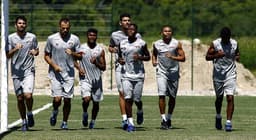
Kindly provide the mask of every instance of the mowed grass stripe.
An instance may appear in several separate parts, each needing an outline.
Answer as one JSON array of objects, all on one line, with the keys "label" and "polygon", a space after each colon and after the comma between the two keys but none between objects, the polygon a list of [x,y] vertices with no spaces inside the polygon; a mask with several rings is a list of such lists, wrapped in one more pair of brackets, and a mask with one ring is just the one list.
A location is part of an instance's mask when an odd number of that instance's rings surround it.
[{"label": "mowed grass stripe", "polygon": [[[35,126],[29,131],[25,133],[21,132],[19,127],[0,137],[4,140],[49,140],[85,140],[123,140],[127,139],[142,140],[182,139],[189,139],[203,140],[207,139],[226,140],[230,139],[234,140],[247,139],[256,139],[256,127],[255,123],[256,119],[255,102],[256,97],[242,96],[235,96],[235,110],[233,120],[234,131],[230,133],[225,132],[224,130],[218,131],[214,129],[215,114],[214,103],[215,97],[211,96],[178,96],[175,110],[173,116],[173,123],[174,129],[164,131],[159,129],[161,119],[160,116],[158,106],[158,96],[145,96],[143,97],[145,120],[144,124],[140,126],[137,125],[137,131],[133,133],[129,133],[122,130],[120,126],[121,124],[121,117],[118,102],[118,96],[106,95],[104,100],[100,105],[100,110],[94,131],[87,128],[84,128],[81,123],[82,115],[81,97],[75,97],[72,101],[72,107],[70,117],[68,123],[70,130],[64,131],[59,128],[62,118],[62,106],[61,106],[56,126],[51,127],[49,123],[49,119],[52,108],[42,111],[35,115]],[[9,100],[9,122],[19,119],[19,115],[17,111],[15,96],[10,95]],[[51,98],[47,96],[34,96],[34,108],[38,108],[43,105],[51,101]],[[223,102],[222,114],[223,118],[223,126],[225,122],[226,99]],[[134,110],[134,120],[136,125],[136,108],[134,104],[133,112]],[[90,114],[92,105],[90,105],[88,112]]]}]

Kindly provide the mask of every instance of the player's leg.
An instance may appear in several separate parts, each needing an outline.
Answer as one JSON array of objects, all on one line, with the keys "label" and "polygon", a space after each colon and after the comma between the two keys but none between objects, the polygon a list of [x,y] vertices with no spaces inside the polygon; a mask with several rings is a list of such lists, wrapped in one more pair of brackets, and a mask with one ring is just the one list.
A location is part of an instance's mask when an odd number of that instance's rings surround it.
[{"label": "player's leg", "polygon": [[160,114],[161,118],[161,124],[160,129],[164,129],[164,130],[168,129],[167,121],[165,112],[166,108],[166,100],[167,84],[167,79],[158,75],[157,78],[158,91],[159,101],[158,100]]},{"label": "player's leg", "polygon": [[57,121],[58,109],[61,104],[62,98],[62,87],[59,81],[55,79],[51,79],[51,84],[52,98],[53,96],[52,100],[52,104],[53,108],[50,118],[50,124],[51,126],[55,126]]},{"label": "player's leg", "polygon": [[[127,117],[128,123],[126,131],[127,130],[129,132],[134,131],[135,129],[135,127],[133,121],[132,110],[133,100],[132,96],[133,97],[132,93],[133,87],[132,83],[128,80],[124,80],[123,83],[123,84],[127,86],[124,86],[123,88],[125,92],[124,93],[125,102],[125,106]],[[122,128],[124,129],[126,128]]]},{"label": "player's leg", "polygon": [[80,79],[80,81],[81,94],[82,98],[82,110],[83,108],[82,123],[84,127],[87,127],[88,125],[88,109],[91,98],[90,95],[91,97],[91,84],[89,84],[89,81],[85,79],[81,79],[83,80]]},{"label": "player's leg", "polygon": [[226,111],[227,118],[225,126],[225,130],[229,132],[230,131],[232,131],[232,122],[231,124],[232,117],[234,110],[234,93],[236,89],[236,81],[235,79],[231,79],[227,81],[226,82],[224,86],[224,91],[226,95],[227,104]]},{"label": "player's leg", "polygon": [[122,128],[124,124],[125,126],[125,122],[127,119],[126,111],[124,110],[126,110],[125,107],[125,100],[124,96],[123,87],[121,81],[121,76],[122,78],[121,73],[120,71],[116,71],[115,74],[116,78],[115,76],[116,80],[117,87],[119,94],[119,104],[120,110],[122,117]]},{"label": "player's leg", "polygon": [[89,127],[91,129],[93,129],[95,124],[95,121],[97,117],[99,110],[99,102],[97,102],[93,101],[92,114],[91,121]]},{"label": "player's leg", "polygon": [[167,90],[168,88],[167,95],[169,96],[168,107],[168,111],[167,118],[166,116],[168,128],[172,128],[172,118],[173,112],[175,108],[176,104],[176,99],[178,88],[179,80],[172,81],[168,80],[167,83]]},{"label": "player's leg", "polygon": [[22,128],[20,128],[24,131],[28,130],[28,127],[26,117],[26,111],[25,98],[23,92],[22,94],[23,90],[21,84],[22,83],[22,79],[14,78],[13,81],[14,89],[16,94],[17,102],[17,106],[20,116],[22,120]]},{"label": "player's leg", "polygon": [[141,99],[142,95],[144,81],[143,80],[139,81],[133,82],[134,86],[133,93],[133,99],[134,97],[133,101],[134,100],[137,107],[137,124],[140,125],[142,124],[144,120],[143,113],[143,103]]},{"label": "player's leg", "polygon": [[23,81],[23,90],[26,103],[27,109],[27,110],[28,126],[31,127],[35,126],[34,125],[34,119],[32,111],[33,105],[33,97],[34,81],[34,74],[32,74],[30,75],[25,77]]},{"label": "player's leg", "polygon": [[222,128],[222,120],[221,111],[223,99],[224,92],[223,88],[224,84],[223,82],[218,82],[214,81],[214,87],[216,96],[215,105],[216,114],[215,119],[215,127],[217,130],[221,130]]}]

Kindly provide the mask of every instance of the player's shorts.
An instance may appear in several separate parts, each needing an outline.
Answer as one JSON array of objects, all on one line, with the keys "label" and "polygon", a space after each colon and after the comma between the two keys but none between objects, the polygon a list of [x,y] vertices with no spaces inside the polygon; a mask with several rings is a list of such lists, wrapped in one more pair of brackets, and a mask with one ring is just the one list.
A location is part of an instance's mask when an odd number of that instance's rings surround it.
[{"label": "player's shorts", "polygon": [[74,89],[74,79],[61,80],[55,79],[57,78],[52,78],[51,81],[51,87],[52,93],[52,97],[56,97],[60,96],[66,98],[71,98],[73,97]]},{"label": "player's shorts", "polygon": [[224,94],[229,95],[234,95],[234,94],[236,90],[236,79],[232,78],[233,79],[226,80],[225,82],[221,82],[215,81],[213,82],[216,95],[217,96],[219,96]]},{"label": "player's shorts", "polygon": [[122,83],[123,83],[124,97],[126,99],[132,99],[137,102],[140,101],[141,101],[141,99],[143,88],[144,81],[143,80],[139,81],[133,81],[127,80],[123,80]]},{"label": "player's shorts", "polygon": [[103,100],[103,94],[102,83],[102,79],[99,80],[94,87],[89,82],[87,79],[81,79],[80,81],[81,95],[83,98],[86,97],[91,96],[93,100],[93,101],[98,102]]},{"label": "player's shorts", "polygon": [[34,74],[31,74],[25,77],[19,78],[13,78],[13,82],[14,88],[16,95],[18,95],[26,93],[33,93],[34,87],[35,78]]},{"label": "player's shorts", "polygon": [[178,87],[179,80],[172,81],[160,76],[158,76],[157,79],[158,91],[158,95],[161,96],[173,96],[171,97],[176,98]]}]

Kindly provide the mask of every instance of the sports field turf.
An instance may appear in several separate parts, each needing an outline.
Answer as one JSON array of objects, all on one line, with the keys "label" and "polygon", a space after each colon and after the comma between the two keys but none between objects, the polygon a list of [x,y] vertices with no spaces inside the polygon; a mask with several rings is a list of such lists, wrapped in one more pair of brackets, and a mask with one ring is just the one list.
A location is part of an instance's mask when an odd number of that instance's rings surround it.
[{"label": "sports field turf", "polygon": [[[47,109],[35,115],[35,126],[25,133],[20,130],[20,124],[9,131],[1,135],[0,139],[5,140],[123,140],[127,139],[134,140],[165,140],[169,139],[173,140],[177,139],[184,140],[204,140],[208,139],[213,140],[251,140],[256,139],[256,118],[255,103],[256,97],[242,96],[235,96],[235,110],[233,118],[233,132],[226,132],[223,130],[219,131],[215,129],[214,124],[215,123],[214,96],[177,96],[177,102],[173,117],[173,129],[169,130],[160,130],[160,117],[158,107],[158,96],[145,96],[142,98],[144,103],[144,124],[140,126],[137,125],[136,132],[129,133],[121,129],[121,118],[118,103],[118,96],[105,95],[103,101],[100,105],[100,110],[96,124],[95,129],[91,130],[87,128],[83,128],[81,123],[82,113],[81,100],[79,96],[75,97],[72,101],[72,109],[68,123],[69,130],[62,130],[59,128],[62,118],[62,111],[60,110],[58,117],[57,125],[53,127],[49,125],[49,119],[52,108]],[[18,112],[16,106],[16,100],[14,95],[9,95],[9,114],[8,120],[9,124],[19,119]],[[39,108],[46,104],[51,102],[51,98],[48,96],[43,96],[34,96],[34,109]],[[225,117],[225,110],[226,102],[224,99],[222,113],[224,119]],[[134,115],[135,123],[136,121],[136,115]],[[134,108],[134,113],[136,112],[136,108]]]}]

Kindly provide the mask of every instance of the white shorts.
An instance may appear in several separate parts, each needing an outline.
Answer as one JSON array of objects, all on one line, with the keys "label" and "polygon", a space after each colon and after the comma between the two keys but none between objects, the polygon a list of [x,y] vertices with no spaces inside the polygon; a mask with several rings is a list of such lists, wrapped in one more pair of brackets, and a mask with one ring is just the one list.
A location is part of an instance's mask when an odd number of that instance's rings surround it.
[{"label": "white shorts", "polygon": [[14,88],[16,95],[18,95],[26,93],[33,93],[34,87],[35,78],[34,74],[31,74],[27,76],[22,78],[13,78],[13,82]]},{"label": "white shorts", "polygon": [[91,87],[93,87],[89,82],[87,79],[83,79],[81,80],[80,81],[81,95],[83,98],[86,97],[91,96],[93,100],[93,101],[98,102],[103,100],[103,94],[102,83],[102,79],[99,80],[96,84],[97,87],[93,88]]},{"label": "white shorts", "polygon": [[230,95],[234,95],[234,94],[236,90],[236,79],[230,79],[224,82],[220,82],[216,81],[213,82],[216,95],[217,96],[224,95],[222,94]]},{"label": "white shorts", "polygon": [[159,76],[157,78],[158,91],[158,95],[161,96],[173,96],[171,97],[176,98],[178,87],[179,80],[171,81],[163,77]]},{"label": "white shorts", "polygon": [[137,102],[140,101],[141,101],[142,94],[144,81],[137,81],[123,80],[122,83],[123,84],[124,96],[125,99],[132,99]]},{"label": "white shorts", "polygon": [[51,87],[52,93],[52,97],[56,97],[60,96],[66,98],[71,98],[73,97],[74,89],[74,79],[69,79],[64,81],[63,79],[62,81],[55,79],[57,78],[52,78],[51,81]]}]

